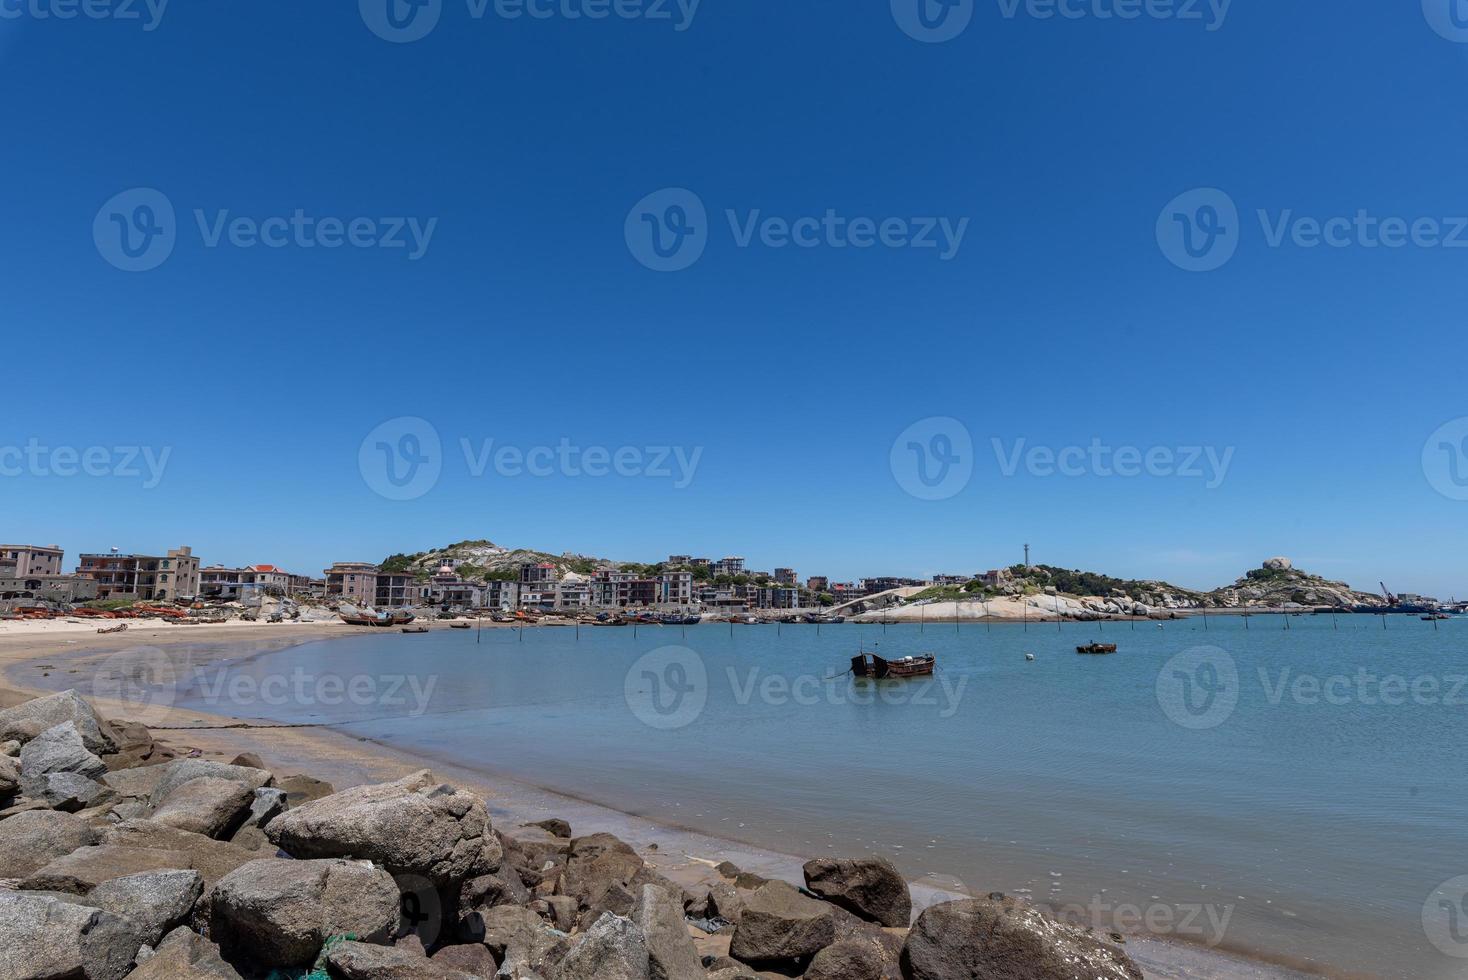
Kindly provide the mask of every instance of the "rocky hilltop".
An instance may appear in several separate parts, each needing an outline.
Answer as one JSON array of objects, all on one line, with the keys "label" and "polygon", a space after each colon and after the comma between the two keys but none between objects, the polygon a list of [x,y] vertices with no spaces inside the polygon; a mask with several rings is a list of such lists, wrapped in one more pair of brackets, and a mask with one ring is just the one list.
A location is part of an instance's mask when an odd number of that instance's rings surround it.
[{"label": "rocky hilltop", "polygon": [[1143,973],[1122,948],[1124,937],[1061,921],[1037,905],[998,893],[931,905],[915,918],[909,886],[892,862],[876,855],[808,860],[799,885],[720,865],[689,884],[674,882],[629,844],[606,832],[576,836],[563,818],[495,827],[482,799],[423,770],[396,781],[339,790],[309,776],[279,774],[254,754],[219,762],[164,745],[141,724],[105,720],[72,690],[0,710],[0,977],[9,980],[236,980],[286,976],[328,980],[754,980],[769,976],[819,980],[948,980],[993,976],[1037,980],[1142,980]]},{"label": "rocky hilltop", "polygon": [[413,572],[426,576],[437,573],[445,564],[454,564],[459,574],[466,579],[513,578],[521,565],[545,563],[555,566],[561,575],[571,574],[586,575],[599,566],[619,566],[626,563],[569,552],[558,555],[530,549],[502,547],[489,540],[480,539],[460,542],[435,549],[409,554],[391,555],[381,563],[384,570]]},{"label": "rocky hilltop", "polygon": [[1377,604],[1382,600],[1379,595],[1353,590],[1344,582],[1327,580],[1294,567],[1290,559],[1282,557],[1267,559],[1260,568],[1252,569],[1230,586],[1219,588],[1208,594],[1218,606],[1279,606],[1290,604],[1344,608],[1360,604]]}]

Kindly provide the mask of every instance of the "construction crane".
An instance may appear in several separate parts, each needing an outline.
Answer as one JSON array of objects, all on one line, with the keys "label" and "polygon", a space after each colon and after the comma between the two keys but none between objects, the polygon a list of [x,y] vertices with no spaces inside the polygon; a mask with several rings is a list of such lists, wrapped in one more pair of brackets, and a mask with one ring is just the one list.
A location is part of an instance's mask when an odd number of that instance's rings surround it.
[{"label": "construction crane", "polygon": [[1384,582],[1380,582],[1381,587],[1387,606],[1394,606],[1398,604],[1398,598],[1389,591]]}]

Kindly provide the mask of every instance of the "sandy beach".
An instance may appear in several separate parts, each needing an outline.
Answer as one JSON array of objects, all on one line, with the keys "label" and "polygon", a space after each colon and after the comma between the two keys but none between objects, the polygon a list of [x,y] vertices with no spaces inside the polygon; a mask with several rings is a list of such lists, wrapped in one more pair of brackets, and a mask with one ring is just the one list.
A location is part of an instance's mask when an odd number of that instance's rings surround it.
[{"label": "sandy beach", "polygon": [[[800,883],[803,858],[754,847],[654,821],[525,783],[413,757],[390,746],[312,725],[289,726],[152,704],[147,707],[149,729],[181,752],[196,750],[205,758],[228,761],[242,752],[254,752],[276,771],[307,773],[341,788],[396,779],[425,767],[482,795],[494,820],[509,826],[554,816],[569,820],[579,833],[611,832],[631,844],[659,871],[684,885],[715,880],[714,866],[726,860],[763,876]],[[105,658],[123,650],[191,644],[219,648],[231,655],[284,648],[312,641],[383,631],[334,623],[272,624],[243,622],[185,627],[134,620],[126,633],[97,635],[95,623],[70,624],[63,621],[0,622],[0,708],[57,689],[56,671],[77,675],[79,687]],[[1306,973],[1217,950],[1135,936],[1128,941],[1127,950],[1149,977],[1218,980],[1300,980],[1321,974]],[[911,886],[916,910],[957,896],[917,881]],[[129,718],[128,705],[98,698],[97,707],[107,717]],[[50,672],[45,688],[38,682]]]}]

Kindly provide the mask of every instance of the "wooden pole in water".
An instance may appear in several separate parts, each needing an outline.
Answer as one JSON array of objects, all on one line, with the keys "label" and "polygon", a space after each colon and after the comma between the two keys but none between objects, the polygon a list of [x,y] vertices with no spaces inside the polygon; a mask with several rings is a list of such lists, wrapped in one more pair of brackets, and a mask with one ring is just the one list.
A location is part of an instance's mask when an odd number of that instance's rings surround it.
[{"label": "wooden pole in water", "polygon": [[482,644],[482,612],[478,618],[478,628],[476,636],[476,644]]}]

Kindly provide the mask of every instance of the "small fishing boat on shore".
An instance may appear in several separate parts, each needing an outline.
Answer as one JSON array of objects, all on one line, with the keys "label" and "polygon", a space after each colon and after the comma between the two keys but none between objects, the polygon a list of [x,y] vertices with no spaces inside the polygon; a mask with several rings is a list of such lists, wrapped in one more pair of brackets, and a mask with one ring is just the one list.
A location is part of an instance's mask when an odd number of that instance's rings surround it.
[{"label": "small fishing boat on shore", "polygon": [[936,657],[931,654],[916,656],[909,656],[893,660],[887,660],[873,653],[863,652],[851,659],[851,671],[855,676],[878,679],[890,679],[926,676],[933,674],[936,664]]},{"label": "small fishing boat on shore", "polygon": [[344,604],[339,607],[338,614],[345,624],[356,626],[387,627],[397,625],[390,613],[380,612],[369,607],[360,608],[350,604]]},{"label": "small fishing boat on shore", "polygon": [[471,629],[473,624],[466,622],[453,622],[448,625],[452,629],[466,630]]},{"label": "small fishing boat on shore", "polygon": [[409,626],[407,627],[402,627],[401,632],[405,634],[425,634],[431,631],[425,626]]},{"label": "small fishing boat on shore", "polygon": [[1107,644],[1096,642],[1076,647],[1076,653],[1081,654],[1101,655],[1108,654],[1114,654],[1117,650],[1117,644]]}]

